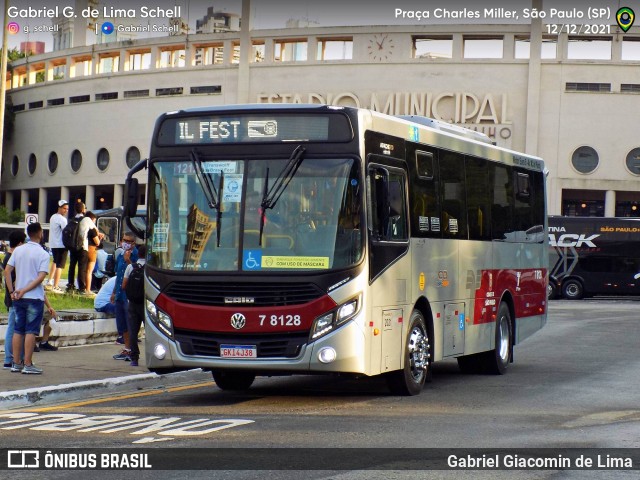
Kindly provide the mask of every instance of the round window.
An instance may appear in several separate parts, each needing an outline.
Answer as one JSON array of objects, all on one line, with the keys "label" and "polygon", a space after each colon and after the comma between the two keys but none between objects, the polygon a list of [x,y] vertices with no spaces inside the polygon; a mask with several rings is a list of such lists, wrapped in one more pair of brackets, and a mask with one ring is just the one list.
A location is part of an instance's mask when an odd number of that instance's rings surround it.
[{"label": "round window", "polygon": [[11,173],[13,177],[17,176],[19,169],[19,158],[16,156],[14,156],[11,163]]},{"label": "round window", "polygon": [[100,171],[104,171],[108,168],[110,160],[110,155],[107,149],[105,148],[101,148],[98,153],[97,158],[97,164],[98,168]]},{"label": "round window", "polygon": [[137,163],[140,159],[140,152],[138,148],[134,146],[132,146],[127,150],[126,157],[126,163],[129,168],[133,168]]},{"label": "round window", "polygon": [[598,167],[599,161],[599,156],[594,148],[587,146],[582,146],[575,150],[572,156],[572,166],[579,172],[585,174],[591,173]]},{"label": "round window", "polygon": [[48,166],[49,172],[53,174],[57,171],[58,163],[58,158],[57,153],[52,151],[49,156],[48,161]]},{"label": "round window", "polygon": [[29,175],[33,175],[35,173],[37,166],[37,159],[36,155],[32,153],[29,157],[28,164],[28,171]]},{"label": "round window", "polygon": [[80,151],[76,149],[72,152],[71,159],[71,167],[73,171],[74,172],[78,172],[80,169],[82,165],[82,155]]},{"label": "round window", "polygon": [[626,159],[626,166],[630,172],[636,175],[640,175],[640,148],[634,148],[627,154]]}]

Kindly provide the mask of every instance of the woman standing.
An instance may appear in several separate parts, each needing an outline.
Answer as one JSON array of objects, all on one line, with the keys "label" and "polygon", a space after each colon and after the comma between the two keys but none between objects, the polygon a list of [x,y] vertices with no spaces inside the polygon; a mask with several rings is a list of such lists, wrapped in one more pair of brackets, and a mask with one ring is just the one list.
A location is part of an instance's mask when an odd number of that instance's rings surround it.
[{"label": "woman standing", "polygon": [[85,216],[90,218],[92,223],[87,234],[88,240],[88,260],[86,276],[86,286],[85,295],[94,295],[91,289],[92,274],[97,260],[97,248],[105,234],[99,233],[95,224],[96,217],[94,213],[89,211]]}]

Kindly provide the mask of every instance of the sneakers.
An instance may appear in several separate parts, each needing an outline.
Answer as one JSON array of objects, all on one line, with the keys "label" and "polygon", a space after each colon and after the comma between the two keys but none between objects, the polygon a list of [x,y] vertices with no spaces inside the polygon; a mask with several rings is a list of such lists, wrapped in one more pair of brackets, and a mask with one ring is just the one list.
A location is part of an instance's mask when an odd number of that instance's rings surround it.
[{"label": "sneakers", "polygon": [[14,373],[21,373],[25,365],[21,364],[12,363],[12,365],[10,371]]},{"label": "sneakers", "polygon": [[11,369],[13,364],[11,363],[4,363],[3,365],[3,369]]},{"label": "sneakers", "polygon": [[40,349],[38,344],[37,343],[34,347],[34,352],[40,352]]},{"label": "sneakers", "polygon": [[138,367],[139,365],[138,360],[131,359],[130,366],[134,367]]},{"label": "sneakers", "polygon": [[125,345],[124,344],[124,340],[123,336],[118,336],[115,342],[117,344]]},{"label": "sneakers", "polygon": [[62,288],[58,287],[53,287],[51,290],[52,293],[59,294],[64,294],[65,292]]},{"label": "sneakers", "polygon": [[130,354],[131,353],[129,350],[123,349],[119,354],[113,355],[113,359],[118,360],[131,361]]},{"label": "sneakers", "polygon": [[39,368],[32,364],[33,365],[25,365],[22,369],[22,374],[42,374],[43,370]]},{"label": "sneakers", "polygon": [[44,290],[47,291],[51,291],[53,288],[53,284],[51,283],[46,283],[44,286]]},{"label": "sneakers", "polygon": [[51,345],[48,341],[46,342],[41,342],[39,345],[39,349],[43,351],[57,351],[58,349],[58,347]]}]

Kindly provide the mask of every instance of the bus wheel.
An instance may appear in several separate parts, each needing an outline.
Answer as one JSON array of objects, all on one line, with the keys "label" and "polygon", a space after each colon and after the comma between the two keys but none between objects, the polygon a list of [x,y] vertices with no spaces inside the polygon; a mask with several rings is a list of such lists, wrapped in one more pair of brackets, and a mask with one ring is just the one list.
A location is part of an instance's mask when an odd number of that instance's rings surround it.
[{"label": "bus wheel", "polygon": [[581,283],[577,280],[570,279],[564,283],[562,288],[563,292],[563,296],[567,299],[572,300],[578,300],[582,298],[584,294],[584,291]]},{"label": "bus wheel", "polygon": [[255,373],[240,371],[218,370],[220,371],[213,371],[212,374],[214,380],[217,386],[222,390],[237,391],[246,390],[250,388],[255,379]]},{"label": "bus wheel", "polygon": [[558,294],[556,285],[550,281],[549,282],[547,286],[547,296],[548,300],[552,300],[556,298]]},{"label": "bus wheel", "polygon": [[501,303],[498,311],[498,315],[496,320],[495,343],[495,349],[485,353],[487,372],[494,374],[501,375],[505,373],[511,357],[512,337],[511,319],[509,309],[505,303]]},{"label": "bus wheel", "polygon": [[426,381],[430,381],[431,375],[431,347],[429,341],[425,320],[421,312],[415,309],[412,313],[408,330],[405,349],[404,368],[387,374],[387,383],[390,390],[393,394],[400,395],[416,395],[420,393]]}]

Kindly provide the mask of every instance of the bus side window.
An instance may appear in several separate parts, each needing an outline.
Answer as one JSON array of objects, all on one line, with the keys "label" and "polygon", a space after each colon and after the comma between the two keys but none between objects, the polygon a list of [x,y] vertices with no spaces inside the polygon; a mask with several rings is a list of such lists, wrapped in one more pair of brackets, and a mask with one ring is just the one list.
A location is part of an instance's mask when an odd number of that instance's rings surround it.
[{"label": "bus side window", "polygon": [[442,189],[441,193],[442,197],[442,217],[441,226],[444,238],[468,239],[467,226],[467,214],[465,189],[464,156],[455,152],[441,151],[439,164]]}]

